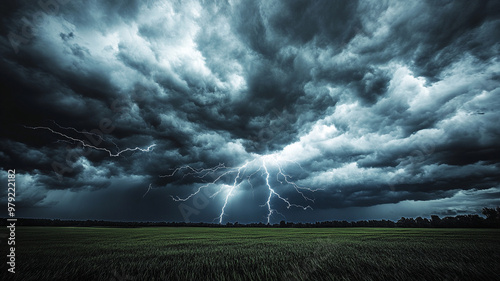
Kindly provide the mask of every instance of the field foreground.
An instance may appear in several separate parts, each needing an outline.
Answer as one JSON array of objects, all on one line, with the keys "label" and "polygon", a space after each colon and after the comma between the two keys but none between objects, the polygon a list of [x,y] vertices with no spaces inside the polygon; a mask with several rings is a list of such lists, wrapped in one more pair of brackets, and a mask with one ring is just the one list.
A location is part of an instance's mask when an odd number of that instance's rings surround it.
[{"label": "field foreground", "polygon": [[[431,229],[371,228],[317,228],[311,229],[281,228],[121,228],[19,227],[16,231],[16,274],[7,273],[6,263],[2,262],[0,275],[9,280],[224,280],[500,280],[500,229]],[[2,254],[5,260],[6,243],[2,243]]]}]

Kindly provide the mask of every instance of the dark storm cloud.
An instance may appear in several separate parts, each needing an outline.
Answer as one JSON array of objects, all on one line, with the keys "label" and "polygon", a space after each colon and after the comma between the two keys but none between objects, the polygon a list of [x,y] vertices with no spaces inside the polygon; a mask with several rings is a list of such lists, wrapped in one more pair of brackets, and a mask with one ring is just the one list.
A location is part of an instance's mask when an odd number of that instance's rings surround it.
[{"label": "dark storm cloud", "polygon": [[[28,2],[18,1],[1,3],[0,53],[1,113],[2,118],[0,159],[4,170],[15,166],[24,182],[38,188],[26,188],[26,206],[58,206],[52,215],[68,207],[57,200],[66,191],[86,201],[101,193],[109,195],[124,186],[123,207],[151,184],[163,195],[186,194],[201,183],[213,180],[217,173],[208,178],[186,177],[159,178],[179,166],[212,167],[222,163],[231,168],[268,154],[284,164],[299,185],[319,190],[307,195],[316,198],[313,208],[323,210],[445,200],[457,205],[448,210],[462,210],[458,198],[468,196],[489,205],[499,185],[499,97],[500,6],[498,1],[428,1],[411,3],[370,1],[196,2],[175,3],[155,1],[57,2],[49,8]],[[255,189],[241,186],[242,194],[252,194],[252,200],[235,199],[242,207],[266,198],[265,182],[257,176],[254,180]],[[48,127],[108,151],[96,150],[43,129],[34,130],[24,127]],[[299,203],[310,204],[299,194],[275,181],[275,185],[288,198]],[[176,213],[178,204],[165,198],[166,208],[157,206],[137,216],[145,219],[153,209]],[[154,150],[127,152],[115,158],[111,155],[125,148],[145,148],[154,144]],[[212,200],[205,213],[215,214],[220,207],[219,200]],[[246,215],[247,220],[262,219],[260,215]],[[231,185],[234,178],[227,176],[221,181]],[[284,202],[274,202],[283,210]]]}]

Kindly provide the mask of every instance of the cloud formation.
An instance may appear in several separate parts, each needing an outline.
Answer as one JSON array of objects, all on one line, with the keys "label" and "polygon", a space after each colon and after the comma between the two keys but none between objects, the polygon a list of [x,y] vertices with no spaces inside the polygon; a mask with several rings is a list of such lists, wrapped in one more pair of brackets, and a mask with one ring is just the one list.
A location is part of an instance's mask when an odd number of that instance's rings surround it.
[{"label": "cloud formation", "polygon": [[[376,208],[408,202],[437,202],[470,195],[477,204],[467,210],[478,211],[483,205],[500,204],[494,197],[500,188],[500,130],[498,126],[500,98],[500,4],[496,1],[468,2],[464,1],[403,3],[395,1],[301,1],[271,2],[263,1],[169,2],[159,1],[53,2],[47,6],[26,1],[1,3],[0,62],[2,95],[1,164],[3,170],[15,168],[20,177],[26,216],[67,217],[68,200],[81,202],[69,218],[139,219],[183,220],[177,202],[171,201],[169,195],[188,193],[207,180],[194,177],[160,178],[177,167],[188,165],[198,168],[214,167],[220,163],[234,167],[261,156],[272,155],[282,163],[299,185],[321,190],[314,193],[314,210],[301,213],[278,204],[276,208],[290,219],[313,221],[331,211],[331,220],[356,207],[361,220],[366,214],[361,208]],[[229,220],[263,221],[265,211],[259,208],[265,196],[264,181],[256,179],[254,189],[243,185],[228,210]],[[47,130],[33,130],[25,127],[48,127],[115,153],[121,149],[156,145],[151,152],[130,151],[114,158],[102,151],[82,146]],[[222,200],[217,197],[194,219],[211,221],[220,210]],[[291,200],[300,202],[304,199],[292,189],[283,188],[282,193]],[[121,199],[109,209],[94,206],[93,202],[110,203],[115,195]],[[416,206],[420,215],[441,211],[435,203],[433,210]],[[157,196],[142,196],[151,183]],[[460,210],[463,200],[455,204],[448,204],[444,208]]]}]

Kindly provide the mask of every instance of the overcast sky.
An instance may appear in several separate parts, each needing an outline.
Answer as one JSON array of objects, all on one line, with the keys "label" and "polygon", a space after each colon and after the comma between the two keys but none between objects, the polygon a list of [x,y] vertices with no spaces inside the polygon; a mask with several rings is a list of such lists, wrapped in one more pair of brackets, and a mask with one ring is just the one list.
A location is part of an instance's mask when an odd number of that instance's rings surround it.
[{"label": "overcast sky", "polygon": [[[404,216],[454,215],[480,212],[482,207],[500,206],[500,1],[214,1],[51,1],[47,7],[35,1],[2,1],[0,5],[0,71],[1,98],[0,160],[3,203],[7,198],[7,169],[16,169],[17,217],[76,219],[192,221],[217,222],[226,201],[222,222],[267,222],[292,221],[394,219]],[[185,201],[177,201],[198,190],[202,191]]]}]

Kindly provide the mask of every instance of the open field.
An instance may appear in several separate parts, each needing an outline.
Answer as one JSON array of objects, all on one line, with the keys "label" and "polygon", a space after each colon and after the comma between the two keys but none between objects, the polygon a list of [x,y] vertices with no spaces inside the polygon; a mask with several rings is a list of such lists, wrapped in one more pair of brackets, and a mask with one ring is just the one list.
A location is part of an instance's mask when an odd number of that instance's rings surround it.
[{"label": "open field", "polygon": [[[16,231],[16,272],[14,280],[500,280],[500,229],[456,229],[346,228],[283,229],[277,228],[92,228],[49,227],[18,227]],[[0,276],[14,277],[7,270],[6,264],[2,262]],[[2,240],[2,253],[5,261],[6,243]]]}]

